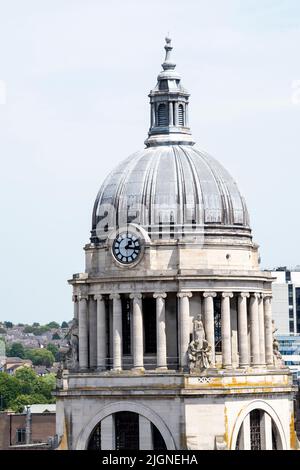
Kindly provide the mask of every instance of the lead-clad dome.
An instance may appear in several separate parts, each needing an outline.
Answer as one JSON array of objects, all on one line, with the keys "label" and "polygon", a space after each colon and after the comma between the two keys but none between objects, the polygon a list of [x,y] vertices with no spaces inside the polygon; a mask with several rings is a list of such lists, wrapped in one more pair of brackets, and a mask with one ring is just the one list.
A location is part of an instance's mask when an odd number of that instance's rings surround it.
[{"label": "lead-clad dome", "polygon": [[174,230],[179,232],[192,233],[204,225],[216,225],[249,227],[248,213],[243,199],[234,180],[219,162],[207,154],[187,145],[164,145],[147,148],[132,155],[119,165],[106,179],[99,192],[95,203],[93,215],[93,236],[96,237],[96,229],[98,222],[100,227],[99,234],[104,228],[107,232],[115,227],[125,225],[127,217],[129,222],[133,222],[143,226],[149,232],[149,236],[159,233],[161,224],[169,228],[174,224]]},{"label": "lead-clad dome", "polygon": [[221,237],[227,232],[233,233],[233,228],[238,229],[240,235],[250,236],[249,220],[245,203],[233,179],[220,163],[207,154],[195,149],[188,121],[189,94],[182,85],[180,77],[175,71],[175,64],[169,59],[172,48],[170,39],[166,38],[166,56],[155,88],[150,92],[151,122],[145,149],[130,156],[115,169],[105,180],[97,196],[93,210],[92,233],[91,241],[95,243],[105,240],[110,232],[131,223],[141,225],[148,233],[151,239],[180,238],[205,232],[216,233]]}]

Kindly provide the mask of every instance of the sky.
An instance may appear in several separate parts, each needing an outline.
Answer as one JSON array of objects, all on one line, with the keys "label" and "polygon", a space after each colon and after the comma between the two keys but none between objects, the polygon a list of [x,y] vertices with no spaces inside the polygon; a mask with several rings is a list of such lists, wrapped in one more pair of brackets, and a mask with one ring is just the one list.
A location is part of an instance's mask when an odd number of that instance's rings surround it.
[{"label": "sky", "polygon": [[154,86],[164,58],[164,38],[168,33],[172,37],[174,58],[184,86],[190,93],[190,125],[198,147],[216,157],[232,174],[247,202],[255,241],[259,244],[263,268],[300,265],[299,163],[300,79],[300,2],[296,0],[161,0],[43,0],[0,0],[0,156],[1,168],[0,201],[1,319],[27,323],[70,320],[73,314],[71,286],[67,282],[73,273],[84,272],[84,245],[89,241],[93,203],[103,179],[116,165],[133,152],[143,148],[149,125],[148,93]]}]

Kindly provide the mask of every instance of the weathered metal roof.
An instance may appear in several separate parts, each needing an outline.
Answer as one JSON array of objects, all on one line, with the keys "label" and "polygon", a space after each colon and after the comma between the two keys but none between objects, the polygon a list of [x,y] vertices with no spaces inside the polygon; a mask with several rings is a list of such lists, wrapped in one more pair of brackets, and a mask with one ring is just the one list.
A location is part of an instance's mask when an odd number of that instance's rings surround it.
[{"label": "weathered metal roof", "polygon": [[92,226],[92,241],[96,234],[96,227],[102,224],[106,231],[126,224],[128,220],[144,227],[150,235],[157,232],[159,225],[170,224],[183,228],[186,233],[197,227],[209,225],[234,226],[249,228],[249,219],[245,202],[239,191],[235,182],[223,166],[212,157],[190,145],[163,145],[156,147],[149,147],[130,156],[118,166],[105,180],[97,196],[94,207]]}]

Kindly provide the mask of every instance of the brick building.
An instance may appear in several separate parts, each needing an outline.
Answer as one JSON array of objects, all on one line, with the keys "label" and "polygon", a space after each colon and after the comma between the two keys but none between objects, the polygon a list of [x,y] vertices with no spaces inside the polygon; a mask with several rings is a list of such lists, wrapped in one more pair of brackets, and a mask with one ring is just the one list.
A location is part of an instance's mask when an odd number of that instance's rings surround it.
[{"label": "brick building", "polygon": [[29,413],[23,412],[25,413],[1,412],[0,415],[0,450],[13,450],[30,448],[31,449],[45,448],[47,449],[51,448],[51,443],[55,434],[55,429],[56,413],[52,409],[54,405],[32,405],[41,408],[36,410],[32,409]]}]

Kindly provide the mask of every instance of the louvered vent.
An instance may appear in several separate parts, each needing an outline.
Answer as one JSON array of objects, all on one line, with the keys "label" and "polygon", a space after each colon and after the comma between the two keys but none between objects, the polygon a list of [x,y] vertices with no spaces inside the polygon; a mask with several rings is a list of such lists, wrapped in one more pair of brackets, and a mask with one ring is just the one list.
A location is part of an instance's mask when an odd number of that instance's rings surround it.
[{"label": "louvered vent", "polygon": [[184,114],[183,105],[180,104],[178,108],[178,120],[179,126],[184,126]]},{"label": "louvered vent", "polygon": [[168,121],[167,108],[165,104],[160,104],[158,108],[158,126],[168,126]]}]

